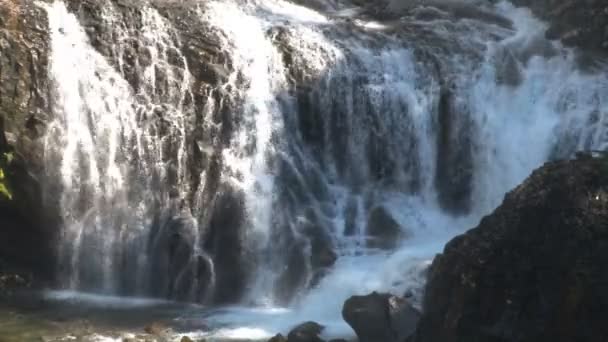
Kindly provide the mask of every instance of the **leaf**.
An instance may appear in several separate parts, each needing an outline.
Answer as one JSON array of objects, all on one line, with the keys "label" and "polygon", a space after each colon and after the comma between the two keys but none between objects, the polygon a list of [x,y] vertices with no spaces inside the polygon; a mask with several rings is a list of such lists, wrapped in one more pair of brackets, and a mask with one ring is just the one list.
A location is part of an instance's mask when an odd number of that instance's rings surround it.
[{"label": "leaf", "polygon": [[12,200],[12,195],[11,193],[6,187],[3,183],[0,183],[0,195],[3,195],[10,200]]},{"label": "leaf", "polygon": [[7,164],[11,164],[14,159],[14,154],[11,152],[6,152],[8,153],[4,153],[4,157],[7,163]]}]

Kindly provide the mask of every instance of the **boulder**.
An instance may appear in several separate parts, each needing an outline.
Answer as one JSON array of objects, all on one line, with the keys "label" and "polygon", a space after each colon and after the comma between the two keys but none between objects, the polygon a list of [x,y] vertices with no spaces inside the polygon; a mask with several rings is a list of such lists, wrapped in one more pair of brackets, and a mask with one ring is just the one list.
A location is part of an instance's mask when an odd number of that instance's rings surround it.
[{"label": "boulder", "polygon": [[401,238],[405,237],[401,226],[392,216],[387,209],[379,205],[370,211],[366,231],[369,236],[368,247],[390,249],[395,247]]},{"label": "boulder", "polygon": [[315,322],[310,321],[301,324],[292,329],[289,333],[287,337],[287,342],[323,342],[325,341],[318,336],[322,331],[325,328],[319,324]]},{"label": "boulder", "polygon": [[401,342],[414,333],[420,315],[418,311],[405,299],[388,294],[382,294],[374,292],[365,296],[354,296],[348,299],[344,304],[342,312],[343,317],[356,333],[360,342],[376,342],[380,341],[387,342]]},{"label": "boulder", "polygon": [[608,290],[608,273],[604,267],[608,262],[608,159],[581,155],[577,160],[552,162],[538,169],[521,185],[506,195],[504,202],[490,215],[482,219],[479,226],[447,243],[443,253],[435,258],[430,269],[423,304],[423,313],[414,341],[421,342],[574,341],[608,341]]},{"label": "boulder", "polygon": [[268,340],[268,342],[287,342],[287,338],[280,334],[275,335],[275,336]]}]

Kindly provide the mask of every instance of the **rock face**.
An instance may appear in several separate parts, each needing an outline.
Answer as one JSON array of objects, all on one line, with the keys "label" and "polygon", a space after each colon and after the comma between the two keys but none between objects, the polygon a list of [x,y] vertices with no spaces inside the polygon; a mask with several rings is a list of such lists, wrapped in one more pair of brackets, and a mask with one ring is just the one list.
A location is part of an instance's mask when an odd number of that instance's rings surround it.
[{"label": "rock face", "polygon": [[566,44],[572,46],[577,46],[592,50],[608,53],[608,3],[603,0],[589,0],[585,1],[565,0],[513,0],[512,2],[517,5],[530,7],[535,14],[541,18],[549,21],[550,26],[547,32],[547,37],[553,39],[560,39]]},{"label": "rock face", "polygon": [[419,342],[548,341],[603,341],[608,339],[608,327],[605,323],[608,316],[608,273],[604,270],[608,260],[608,159],[580,156],[577,160],[548,163],[533,173],[531,177],[507,195],[502,205],[493,213],[482,220],[479,226],[447,244],[443,253],[436,257],[430,269],[424,300],[424,312],[414,340]]},{"label": "rock face", "polygon": [[9,0],[0,2],[0,161],[1,183],[7,190],[0,195],[0,258],[4,258],[10,266],[28,270],[34,270],[45,278],[50,278],[52,271],[47,260],[52,260],[54,252],[52,248],[58,220],[53,210],[43,205],[43,192],[41,186],[41,180],[43,173],[43,149],[42,138],[50,113],[49,97],[50,91],[47,74],[48,46],[47,20],[43,9],[37,6],[34,2]]},{"label": "rock face", "polygon": [[360,342],[402,342],[414,332],[419,318],[419,312],[408,303],[405,299],[387,294],[380,294],[375,292],[365,296],[354,296],[348,299],[344,304],[342,312],[343,317],[348,324],[355,330]]}]

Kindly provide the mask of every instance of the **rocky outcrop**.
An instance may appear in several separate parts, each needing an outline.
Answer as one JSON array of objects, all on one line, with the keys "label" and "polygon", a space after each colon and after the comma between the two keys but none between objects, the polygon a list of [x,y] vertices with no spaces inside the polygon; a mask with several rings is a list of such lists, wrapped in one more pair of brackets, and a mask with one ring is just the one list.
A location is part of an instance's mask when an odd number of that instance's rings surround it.
[{"label": "rocky outcrop", "polygon": [[605,323],[608,312],[608,273],[604,271],[608,260],[608,159],[581,155],[577,160],[548,163],[536,171],[521,185],[506,195],[503,204],[490,215],[482,219],[479,226],[447,243],[443,253],[435,258],[429,272],[423,306],[423,315],[414,340],[419,342],[576,341],[602,341],[608,339],[608,328]]},{"label": "rocky outcrop", "polygon": [[324,342],[324,340],[319,337],[320,333],[323,331],[324,327],[319,324],[315,322],[310,321],[301,324],[292,329],[289,333],[287,337],[287,342]]},{"label": "rocky outcrop", "polygon": [[604,54],[608,53],[608,3],[603,0],[589,0],[585,1],[569,0],[511,0],[514,4],[528,7],[539,17],[548,21],[550,25],[546,34],[549,39],[561,39],[566,45],[582,47],[589,50],[601,52]]},{"label": "rocky outcrop", "polygon": [[0,2],[0,169],[2,186],[6,189],[0,195],[0,257],[11,266],[35,271],[44,278],[49,278],[52,273],[53,247],[58,219],[49,205],[44,205],[42,186],[43,170],[43,148],[42,137],[50,117],[50,89],[47,75],[48,53],[48,45],[47,22],[44,10],[32,2],[9,0]]},{"label": "rocky outcrop", "polygon": [[344,304],[342,312],[343,317],[348,324],[355,330],[360,342],[402,342],[414,332],[420,316],[419,312],[414,308],[404,299],[388,294],[380,294],[375,292],[365,296],[354,296],[348,299]]}]

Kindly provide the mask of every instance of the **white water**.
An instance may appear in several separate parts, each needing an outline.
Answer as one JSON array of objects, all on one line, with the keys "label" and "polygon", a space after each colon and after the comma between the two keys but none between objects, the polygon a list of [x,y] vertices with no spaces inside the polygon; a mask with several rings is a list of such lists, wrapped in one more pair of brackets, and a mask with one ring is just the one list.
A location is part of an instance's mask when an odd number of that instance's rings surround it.
[{"label": "white water", "polygon": [[[130,53],[119,43],[112,47],[120,62],[116,69],[92,47],[86,34],[75,16],[69,12],[61,1],[45,6],[49,15],[52,48],[50,72],[56,86],[54,110],[58,117],[51,125],[47,135],[46,152],[47,164],[61,163],[60,173],[63,191],[60,198],[65,228],[60,249],[60,264],[71,289],[81,288],[82,272],[87,272],[89,286],[106,293],[116,293],[120,280],[116,273],[118,263],[134,263],[138,288],[142,285],[143,277],[149,274],[146,264],[146,241],[156,211],[176,205],[163,186],[168,182],[169,160],[176,160],[177,194],[184,195],[188,190],[187,174],[184,166],[185,150],[185,117],[190,109],[183,103],[189,94],[190,76],[184,58],[180,55],[185,71],[168,63],[170,51],[179,52],[179,43],[158,13],[150,9],[143,13],[143,25],[138,32],[143,38],[139,41],[150,55],[148,65],[140,66],[137,60],[134,66],[123,66],[123,56]],[[119,42],[133,40],[128,30],[115,16],[112,6],[108,2],[103,15],[109,25],[117,28]],[[124,77],[126,68],[135,69],[141,76],[139,89],[133,89]],[[163,129],[155,117],[159,111],[170,127]],[[140,250],[133,257],[129,250]],[[159,69],[164,79],[159,82]],[[160,130],[168,130],[161,136]]]},{"label": "white water", "polygon": [[[116,161],[122,134],[129,136],[133,135],[136,127],[132,105],[132,93],[128,85],[116,71],[107,63],[105,59],[88,45],[86,35],[76,18],[67,12],[62,3],[56,3],[48,7],[52,41],[51,73],[55,78],[57,95],[55,111],[64,114],[50,127],[47,146],[49,148],[56,144],[63,146],[61,153],[61,180],[65,189],[60,197],[66,228],[63,240],[69,244],[60,250],[63,258],[70,258],[69,267],[74,271],[70,278],[71,286],[78,286],[80,273],[76,271],[79,260],[79,251],[83,243],[83,229],[90,229],[93,234],[100,233],[108,222],[100,222],[105,219],[94,214],[97,208],[109,205],[111,201],[126,201],[124,174]],[[104,282],[102,286],[106,291],[111,289],[112,248],[115,236],[111,235],[99,248]],[[87,205],[81,202],[89,199],[82,195],[84,191],[94,202]],[[78,213],[79,203],[83,205],[85,211]],[[46,155],[51,155],[55,151],[49,151]]]},{"label": "white water", "polygon": [[[234,95],[244,100],[241,116],[243,121],[243,126],[236,134],[231,146],[223,152],[223,157],[229,168],[222,177],[244,191],[246,198],[246,211],[251,229],[247,230],[245,238],[249,247],[260,253],[269,244],[274,184],[273,176],[270,172],[269,157],[276,153],[271,143],[272,135],[281,135],[281,113],[275,95],[286,90],[285,70],[279,53],[270,40],[265,36],[266,25],[247,13],[246,8],[241,8],[234,3],[210,2],[201,14],[201,20],[209,24],[212,28],[225,34],[221,43],[229,52],[236,69],[230,76],[227,83],[221,86],[226,89],[239,89],[240,94]],[[267,279],[260,278],[260,286],[268,286]],[[262,264],[258,272],[265,272]],[[251,148],[252,152],[244,152]]]},{"label": "white water", "polygon": [[[518,87],[497,83],[494,60],[499,50],[507,48],[518,54],[534,43],[530,37],[542,37],[545,26],[524,9],[516,9],[504,1],[497,6],[496,11],[514,22],[515,32],[499,42],[485,42],[487,49],[482,67],[477,70],[463,69],[457,78],[469,87],[457,94],[459,100],[472,114],[477,144],[474,161],[476,175],[473,186],[473,211],[465,217],[455,218],[442,212],[434,202],[431,178],[426,180],[421,196],[410,197],[399,193],[385,194],[385,204],[413,236],[393,252],[377,252],[353,251],[348,237],[337,234],[338,244],[345,248],[331,271],[318,285],[302,296],[290,308],[278,309],[271,306],[265,309],[235,308],[211,318],[222,324],[228,323],[238,328],[219,331],[216,336],[237,338],[268,337],[278,332],[286,333],[293,326],[305,320],[315,320],[326,326],[324,336],[328,338],[351,336],[352,331],[341,318],[341,306],[349,296],[377,291],[402,294],[409,290],[419,298],[424,281],[423,273],[433,258],[454,235],[476,225],[479,219],[499,205],[505,192],[516,186],[555,152],[556,147],[571,151],[586,149],[605,149],[608,137],[604,121],[607,112],[608,79],[605,72],[592,75],[582,74],[575,65],[574,52],[554,43],[548,43],[558,52],[554,57],[534,56],[525,63],[519,63],[522,79]],[[431,89],[416,89],[414,68],[408,66],[409,51],[394,50],[374,51],[346,42],[334,43],[326,36],[321,47],[307,42],[308,37],[321,31],[300,28],[296,23],[307,21],[302,18],[291,21],[290,28],[300,40],[292,43],[303,49],[305,58],[311,58],[309,65],[333,68],[345,57],[338,44],[343,44],[368,64],[366,70],[386,70],[378,78],[378,100],[407,98],[410,103],[415,103],[413,114],[416,130],[420,137],[419,153],[423,163],[423,173],[430,176],[434,173],[434,148],[430,131],[430,109],[437,94]],[[589,127],[590,115],[602,113],[596,123]],[[258,19],[264,23],[268,17]],[[565,138],[576,137],[573,141]]]},{"label": "white water", "polygon": [[[564,156],[581,149],[604,150],[607,146],[608,80],[606,73],[582,74],[575,65],[573,52],[548,41],[556,53],[550,57],[538,55],[518,62],[522,82],[514,86],[497,82],[497,58],[505,49],[515,55],[526,54],[535,37],[541,37],[545,27],[525,10],[515,9],[504,1],[495,10],[514,21],[514,32],[489,24],[476,26],[480,34],[458,38],[466,43],[482,45],[482,63],[466,62],[468,54],[451,56],[458,106],[470,114],[469,128],[474,142],[472,208],[470,214],[456,219],[439,208],[433,177],[436,171],[435,114],[439,92],[438,80],[422,73],[411,47],[403,46],[397,38],[383,34],[387,26],[372,22],[355,22],[364,31],[346,35],[341,21],[281,0],[262,1],[212,1],[200,6],[200,19],[222,35],[222,47],[233,57],[233,72],[222,87],[244,103],[240,115],[244,123],[222,155],[226,165],[222,178],[244,191],[249,224],[246,236],[248,246],[261,254],[272,244],[271,231],[276,190],[272,156],[286,154],[286,138],[299,133],[286,131],[285,121],[292,119],[277,100],[288,91],[288,71],[276,42],[276,29],[280,27],[287,33],[284,43],[294,50],[293,62],[305,72],[304,78],[324,82],[321,92],[335,86],[355,90],[360,76],[368,77],[362,91],[314,93],[324,106],[322,117],[334,115],[333,103],[340,102],[345,111],[347,175],[353,179],[339,179],[341,172],[333,154],[317,156],[303,145],[293,149],[311,164],[314,156],[326,162],[324,178],[331,179],[335,229],[330,233],[340,257],[327,275],[312,289],[302,292],[288,308],[276,307],[272,289],[278,276],[277,270],[262,262],[248,289],[247,298],[264,307],[230,307],[208,318],[215,325],[223,327],[210,335],[233,338],[264,338],[287,330],[301,321],[314,320],[326,325],[325,337],[351,336],[352,331],[341,318],[342,303],[351,295],[383,290],[401,295],[410,290],[419,301],[424,269],[450,238],[474,225],[500,203],[505,192],[520,183],[533,170],[556,153]],[[156,69],[170,69],[165,51],[179,46],[168,25],[156,12],[149,10],[143,35],[150,43],[154,63],[142,71],[144,87],[135,92],[124,79],[126,65],[118,65],[118,72],[90,44],[79,22],[58,2],[48,8],[53,44],[51,71],[57,86],[56,112],[62,114],[50,131],[49,144],[61,145],[62,205],[66,222],[65,241],[73,289],[78,287],[81,254],[100,256],[104,292],[113,292],[115,255],[125,248],[124,240],[146,239],[141,230],[151,225],[149,211],[157,209],[148,199],[153,177],[162,185],[165,155],[155,134],[137,117],[142,105],[152,106],[169,103],[172,108],[167,119],[172,125],[175,156],[180,196],[187,193],[184,141],[186,133],[184,99],[191,79],[187,68],[167,74],[175,83],[166,96],[155,96]],[[345,236],[343,211],[349,198],[355,196],[361,209],[368,193],[373,193],[374,204],[386,207],[411,236],[392,251],[379,251],[364,247],[366,213],[358,213],[355,236]],[[378,135],[391,137],[388,156],[400,166],[393,191],[382,190],[370,174],[366,152],[369,129],[376,129]],[[134,185],[127,166],[135,161],[140,172],[136,186],[142,189],[135,201],[126,194]],[[335,133],[325,122],[323,134],[334,152]],[[378,118],[381,126],[372,128],[358,110]],[[416,177],[421,185],[414,193],[404,189]],[[369,107],[361,111],[361,94],[369,96]],[[79,207],[83,192],[95,201]],[[85,251],[81,250],[85,235],[94,238]],[[378,37],[385,39],[380,47],[369,42]],[[498,42],[489,40],[490,32],[502,37]],[[127,216],[118,227],[114,221],[116,216]],[[419,176],[409,169],[414,159]],[[144,248],[144,244],[126,243],[133,248]],[[115,233],[108,234],[108,226],[117,228]],[[133,34],[125,30],[123,40]],[[79,73],[69,72],[78,66]]]}]

